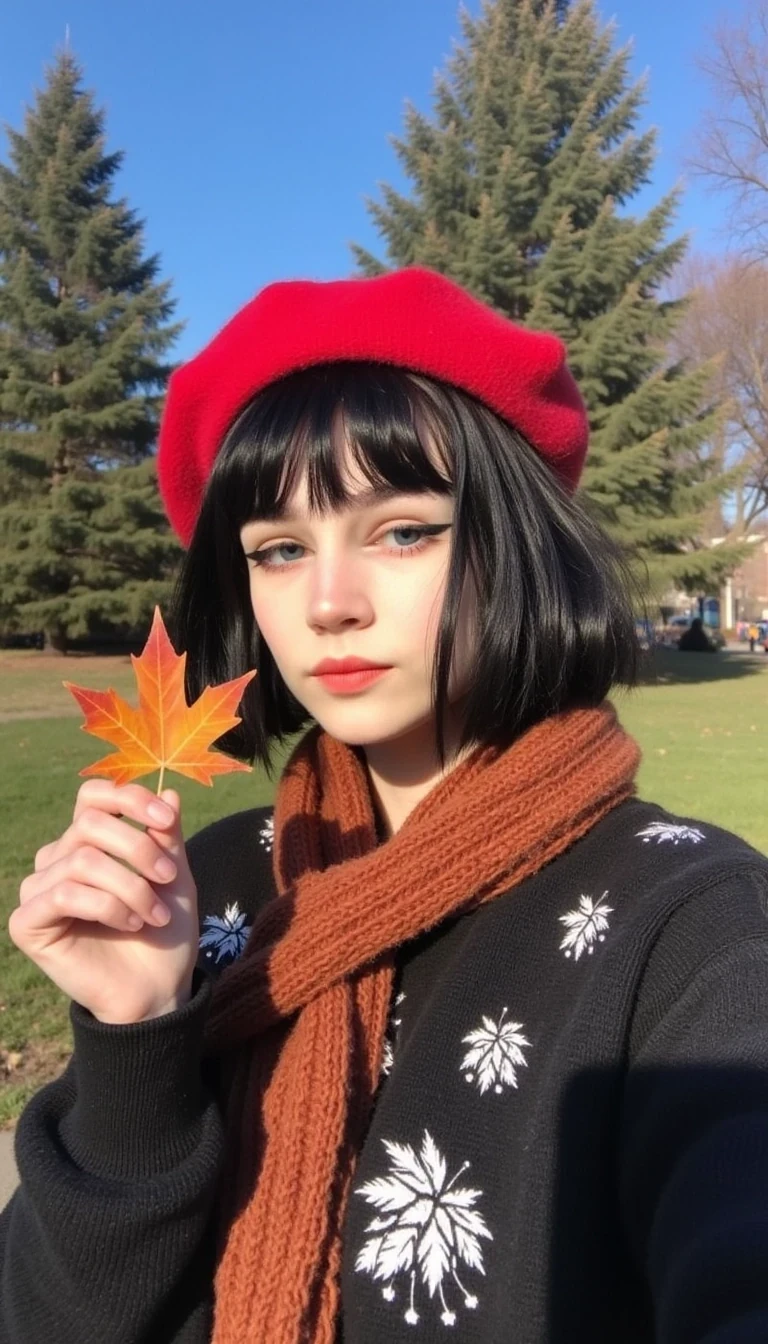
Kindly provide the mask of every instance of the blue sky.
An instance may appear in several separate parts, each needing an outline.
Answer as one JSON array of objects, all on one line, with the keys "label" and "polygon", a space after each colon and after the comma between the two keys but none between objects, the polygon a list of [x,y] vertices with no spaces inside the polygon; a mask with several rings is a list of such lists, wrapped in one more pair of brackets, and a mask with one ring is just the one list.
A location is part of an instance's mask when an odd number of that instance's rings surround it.
[{"label": "blue sky", "polygon": [[[256,291],[272,280],[297,276],[326,279],[351,273],[349,241],[382,252],[363,202],[383,180],[407,190],[388,136],[400,133],[405,99],[429,114],[433,77],[460,36],[457,0],[216,0],[134,0],[122,6],[87,0],[30,0],[5,8],[0,59],[0,121],[20,128],[25,110],[69,24],[72,48],[85,68],[85,81],[107,113],[108,148],[126,151],[117,187],[145,220],[148,249],[161,253],[163,277],[172,278],[178,317],[187,324],[173,357],[187,359]],[[723,250],[724,203],[685,175],[683,161],[708,93],[694,57],[708,48],[711,30],[724,11],[721,0],[597,0],[602,20],[616,19],[618,44],[634,38],[633,73],[650,73],[648,100],[639,125],[660,128],[659,153],[652,183],[635,198],[632,213],[643,213],[677,182],[684,182],[685,194],[674,233],[692,232],[695,250]],[[466,9],[477,14],[481,0],[468,0]],[[2,137],[0,157],[7,158],[7,139]]]}]

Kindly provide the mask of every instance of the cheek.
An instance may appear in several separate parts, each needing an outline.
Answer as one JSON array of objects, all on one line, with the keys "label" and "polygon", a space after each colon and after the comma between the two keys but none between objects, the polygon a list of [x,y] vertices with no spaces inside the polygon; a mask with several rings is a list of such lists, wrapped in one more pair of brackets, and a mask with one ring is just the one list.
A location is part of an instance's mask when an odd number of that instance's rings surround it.
[{"label": "cheek", "polygon": [[406,641],[411,648],[417,646],[428,650],[436,639],[444,596],[446,577],[442,569],[430,575],[418,574],[403,576],[388,576],[389,582],[382,585],[378,599],[378,609],[400,641]]},{"label": "cheek", "polygon": [[404,610],[398,619],[407,633],[412,646],[417,647],[423,658],[425,672],[431,677],[437,645],[447,583],[448,566],[447,561],[425,586],[423,582],[413,594],[409,612]]},{"label": "cheek", "polygon": [[286,604],[277,603],[265,599],[263,594],[258,597],[251,588],[251,603],[256,623],[271,652],[279,659],[282,647],[287,641],[291,621],[286,610]]}]

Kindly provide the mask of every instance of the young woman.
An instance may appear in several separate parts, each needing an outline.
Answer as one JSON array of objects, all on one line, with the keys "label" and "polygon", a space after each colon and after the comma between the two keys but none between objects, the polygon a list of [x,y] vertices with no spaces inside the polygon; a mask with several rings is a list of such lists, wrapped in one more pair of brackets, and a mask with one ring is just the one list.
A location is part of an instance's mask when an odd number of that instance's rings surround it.
[{"label": "young woman", "polygon": [[735,836],[636,799],[637,749],[605,699],[614,684],[632,685],[637,667],[633,598],[624,561],[574,494],[587,448],[587,417],[558,339],[512,325],[437,274],[411,267],[373,280],[276,283],[259,294],[172,380],[159,443],[159,482],[170,520],[187,548],[168,625],[187,660],[187,695],[257,668],[223,749],[269,767],[275,744],[293,746],[271,808],[246,809],[184,840],[178,793],[144,788],[89,779],[79,790],[70,829],[38,851],[9,924],[12,940],[70,996],[75,1051],[66,1072],[27,1104],[15,1140],[21,1183],[0,1222],[2,1344],[204,1344],[366,1344],[450,1340],[495,1344],[763,1344],[768,1336],[768,861]]}]

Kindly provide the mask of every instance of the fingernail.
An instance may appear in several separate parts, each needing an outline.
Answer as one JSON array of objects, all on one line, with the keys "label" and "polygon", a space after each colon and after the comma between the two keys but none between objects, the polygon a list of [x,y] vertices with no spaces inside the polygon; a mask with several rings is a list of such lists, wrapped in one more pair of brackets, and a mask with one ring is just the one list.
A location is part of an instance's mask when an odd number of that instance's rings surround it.
[{"label": "fingernail", "polygon": [[161,802],[153,802],[147,805],[147,813],[151,819],[159,823],[168,824],[173,820],[174,814],[171,809]]},{"label": "fingernail", "polygon": [[176,876],[176,865],[172,860],[166,857],[161,857],[156,862],[154,866],[155,873],[163,880],[169,880]]},{"label": "fingernail", "polygon": [[138,931],[143,926],[143,920],[136,914],[130,914],[127,919],[126,922],[129,928],[133,931]]},{"label": "fingernail", "polygon": [[170,919],[170,912],[164,904],[157,902],[152,908],[151,914],[153,919],[158,923],[164,925],[168,923]]}]

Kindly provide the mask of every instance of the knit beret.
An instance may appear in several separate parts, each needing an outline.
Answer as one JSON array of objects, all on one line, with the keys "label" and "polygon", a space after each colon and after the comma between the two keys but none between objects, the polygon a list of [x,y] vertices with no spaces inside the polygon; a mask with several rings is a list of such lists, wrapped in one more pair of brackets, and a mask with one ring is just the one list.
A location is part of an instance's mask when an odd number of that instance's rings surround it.
[{"label": "knit beret", "polygon": [[437,272],[410,266],[378,277],[323,281],[291,280],[271,283],[243,306],[196,356],[178,368],[171,377],[160,429],[157,462],[159,489],[170,522],[184,545],[190,543],[212,463],[232,422],[256,392],[290,372],[324,363],[355,360],[380,362],[428,375],[471,393],[521,432],[570,489],[577,485],[588,445],[588,420],[581,394],[567,366],[565,345],[555,334],[531,330],[507,319]]}]

